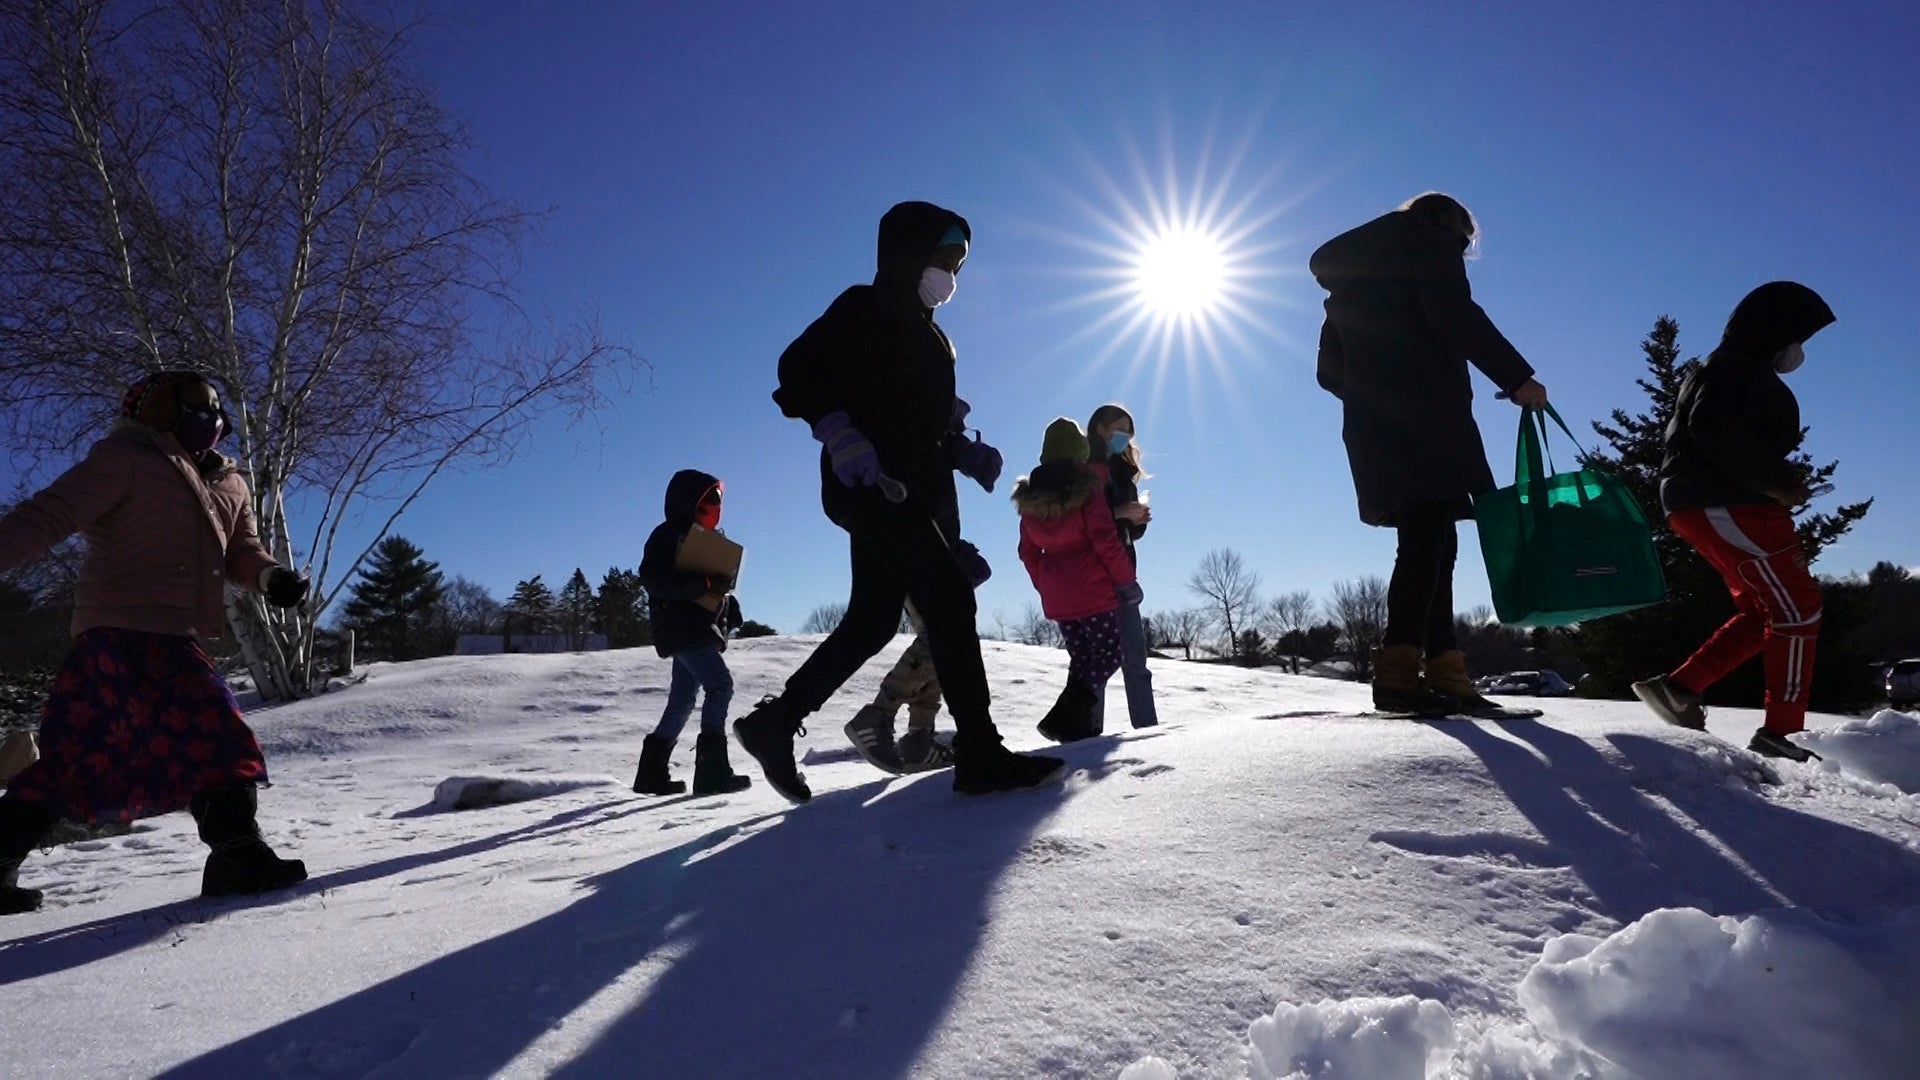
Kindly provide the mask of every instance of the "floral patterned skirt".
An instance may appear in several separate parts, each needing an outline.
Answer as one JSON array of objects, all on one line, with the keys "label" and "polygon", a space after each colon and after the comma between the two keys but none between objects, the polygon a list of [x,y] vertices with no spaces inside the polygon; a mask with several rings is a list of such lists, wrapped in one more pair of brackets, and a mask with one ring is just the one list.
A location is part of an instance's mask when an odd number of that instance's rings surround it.
[{"label": "floral patterned skirt", "polygon": [[184,809],[198,792],[268,780],[263,756],[231,690],[194,637],[95,627],[77,637],[58,674],[44,711],[39,735],[41,758],[9,783],[7,795],[39,803],[58,817],[92,823],[121,823]]}]

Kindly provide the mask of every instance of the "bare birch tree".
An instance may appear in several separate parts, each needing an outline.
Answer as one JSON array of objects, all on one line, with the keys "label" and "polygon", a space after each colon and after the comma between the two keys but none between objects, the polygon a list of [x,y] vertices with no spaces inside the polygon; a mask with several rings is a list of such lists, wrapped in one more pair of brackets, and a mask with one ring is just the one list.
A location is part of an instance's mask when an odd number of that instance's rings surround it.
[{"label": "bare birch tree", "polygon": [[[250,484],[263,540],[282,563],[310,571],[314,597],[305,608],[270,612],[250,594],[229,591],[228,620],[264,696],[303,694],[313,682],[313,627],[371,549],[436,476],[454,467],[497,465],[516,454],[534,420],[553,411],[577,421],[602,405],[610,382],[639,369],[637,356],[605,338],[591,312],[547,326],[518,310],[508,280],[517,242],[535,220],[526,210],[489,196],[462,168],[463,132],[413,66],[413,25],[386,23],[351,0],[0,0],[0,309],[0,417],[13,452],[39,464],[67,460],[112,417],[122,388],[146,371],[193,368],[215,382],[237,428],[227,445]],[[366,515],[378,526],[373,537],[342,550],[343,529]]]},{"label": "bare birch tree", "polygon": [[1239,553],[1231,549],[1215,549],[1206,555],[1188,583],[1189,590],[1208,601],[1208,611],[1223,634],[1229,655],[1238,657],[1240,646],[1240,631],[1250,619],[1258,603],[1259,575],[1247,567]]}]

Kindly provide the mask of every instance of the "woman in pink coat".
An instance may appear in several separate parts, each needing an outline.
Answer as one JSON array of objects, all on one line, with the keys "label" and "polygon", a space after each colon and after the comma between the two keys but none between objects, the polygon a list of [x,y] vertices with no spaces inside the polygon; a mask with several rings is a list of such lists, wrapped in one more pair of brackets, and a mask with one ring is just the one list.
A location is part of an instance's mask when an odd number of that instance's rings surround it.
[{"label": "woman in pink coat", "polygon": [[1094,710],[1107,682],[1122,664],[1121,631],[1118,610],[1123,602],[1139,604],[1142,593],[1104,493],[1105,475],[1101,466],[1088,463],[1089,441],[1074,420],[1062,416],[1047,427],[1039,467],[1018,482],[1012,497],[1021,517],[1019,555],[1041,597],[1044,615],[1059,624],[1070,658],[1068,683],[1038,729],[1043,736],[1062,743],[1100,734]]},{"label": "woman in pink coat", "polygon": [[277,858],[256,827],[256,786],[268,781],[263,755],[230,690],[199,643],[224,634],[224,594],[228,585],[262,593],[278,607],[302,604],[309,584],[295,572],[278,566],[259,541],[247,487],[231,460],[213,449],[229,427],[214,386],[192,372],[161,372],[135,383],[124,399],[121,422],[80,462],[0,521],[0,572],[30,562],[78,531],[87,546],[76,593],[75,640],[42,713],[40,760],[15,777],[0,800],[0,914],[35,910],[42,894],[17,885],[19,864],[58,819],[118,823],[189,808],[211,850],[203,876],[203,895],[252,894],[293,885],[307,877],[303,862]]}]

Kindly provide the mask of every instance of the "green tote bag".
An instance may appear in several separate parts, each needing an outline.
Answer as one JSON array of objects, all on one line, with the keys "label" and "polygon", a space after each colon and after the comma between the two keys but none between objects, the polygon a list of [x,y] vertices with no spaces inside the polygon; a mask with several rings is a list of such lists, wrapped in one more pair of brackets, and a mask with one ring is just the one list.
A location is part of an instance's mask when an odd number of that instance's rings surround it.
[{"label": "green tote bag", "polygon": [[1497,616],[1504,625],[1547,627],[1562,626],[1657,604],[1666,599],[1664,578],[1645,513],[1623,483],[1611,474],[1590,468],[1564,473],[1551,473],[1545,445],[1548,416],[1573,440],[1573,435],[1550,404],[1543,410],[1523,409],[1519,432],[1515,483],[1475,499],[1475,517]]}]

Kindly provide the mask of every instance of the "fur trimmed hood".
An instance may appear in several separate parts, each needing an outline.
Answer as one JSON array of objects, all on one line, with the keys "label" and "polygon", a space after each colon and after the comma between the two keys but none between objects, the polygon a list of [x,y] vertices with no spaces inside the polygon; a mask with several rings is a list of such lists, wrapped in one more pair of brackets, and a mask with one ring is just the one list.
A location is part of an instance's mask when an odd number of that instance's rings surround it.
[{"label": "fur trimmed hood", "polygon": [[1061,518],[1079,512],[1098,491],[1101,480],[1092,467],[1079,461],[1041,465],[1028,476],[1019,478],[1010,498],[1021,516],[1047,520]]}]

